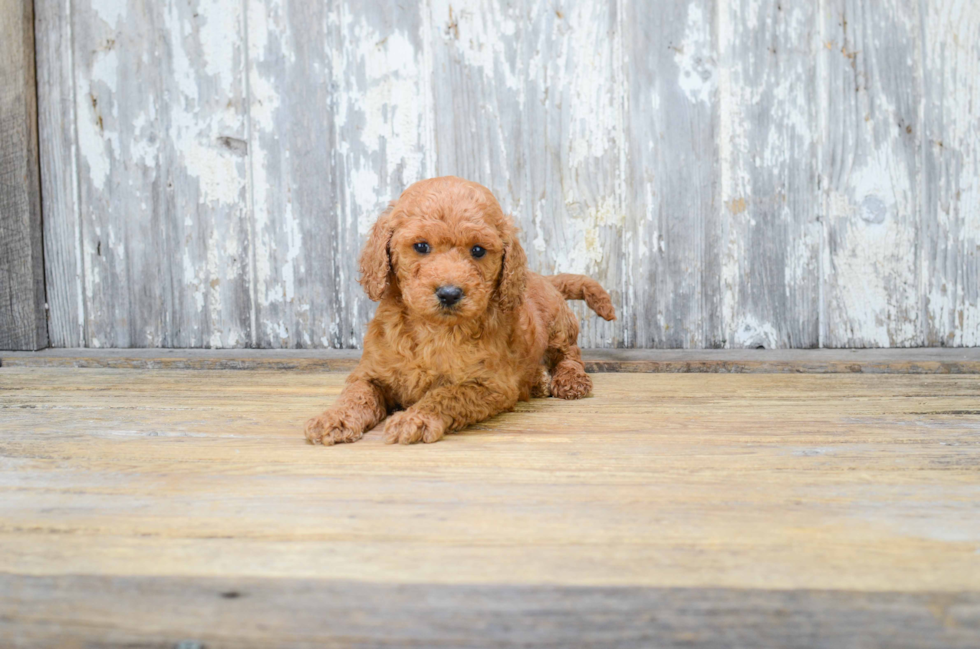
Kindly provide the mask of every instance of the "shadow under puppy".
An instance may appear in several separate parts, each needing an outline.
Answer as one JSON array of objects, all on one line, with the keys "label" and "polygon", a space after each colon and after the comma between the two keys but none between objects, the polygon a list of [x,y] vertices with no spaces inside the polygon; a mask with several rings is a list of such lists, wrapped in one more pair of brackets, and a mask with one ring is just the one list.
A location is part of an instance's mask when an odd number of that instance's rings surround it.
[{"label": "shadow under puppy", "polygon": [[606,321],[616,318],[608,293],[593,279],[579,275],[542,276],[530,271],[513,222],[486,187],[454,177],[445,177],[415,182],[377,219],[360,259],[361,283],[371,300],[381,301],[364,339],[362,358],[334,406],[305,424],[307,441],[325,445],[356,441],[395,410],[385,424],[384,438],[387,443],[434,442],[455,431],[513,408],[517,401],[540,395],[574,399],[589,395],[593,384],[585,371],[577,341],[580,326],[565,299],[582,299]]}]

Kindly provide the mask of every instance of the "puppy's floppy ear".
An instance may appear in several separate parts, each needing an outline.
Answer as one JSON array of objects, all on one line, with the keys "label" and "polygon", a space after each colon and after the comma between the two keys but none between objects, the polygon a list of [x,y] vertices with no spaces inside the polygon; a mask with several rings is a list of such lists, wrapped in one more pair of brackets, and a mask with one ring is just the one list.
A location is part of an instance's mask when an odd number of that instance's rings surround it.
[{"label": "puppy's floppy ear", "polygon": [[361,254],[359,262],[361,276],[359,281],[367,294],[372,301],[380,301],[384,295],[388,285],[391,268],[389,245],[393,232],[391,224],[391,216],[395,203],[391,203],[388,207],[379,217],[373,226],[367,242]]},{"label": "puppy's floppy ear", "polygon": [[515,308],[522,303],[526,287],[527,260],[526,255],[519,241],[517,229],[507,216],[506,230],[504,234],[504,247],[501,272],[497,292],[498,300],[503,309],[510,310]]}]

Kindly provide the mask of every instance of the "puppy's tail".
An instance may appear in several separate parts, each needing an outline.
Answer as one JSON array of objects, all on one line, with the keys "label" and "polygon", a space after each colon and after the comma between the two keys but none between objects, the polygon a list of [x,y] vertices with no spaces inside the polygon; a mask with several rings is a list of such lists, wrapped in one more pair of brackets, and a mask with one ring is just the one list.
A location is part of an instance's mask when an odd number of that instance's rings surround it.
[{"label": "puppy's tail", "polygon": [[608,293],[597,281],[587,276],[574,274],[559,274],[546,277],[558,290],[566,300],[584,300],[589,307],[597,314],[608,321],[615,320],[615,311]]}]

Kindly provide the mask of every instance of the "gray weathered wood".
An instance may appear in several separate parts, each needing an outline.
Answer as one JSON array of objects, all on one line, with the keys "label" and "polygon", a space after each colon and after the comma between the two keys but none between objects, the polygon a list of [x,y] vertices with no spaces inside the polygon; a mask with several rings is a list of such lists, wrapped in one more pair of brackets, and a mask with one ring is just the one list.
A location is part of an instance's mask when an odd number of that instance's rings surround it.
[{"label": "gray weathered wood", "polygon": [[[856,350],[822,349],[759,350],[752,349],[672,350],[631,349],[593,349],[583,351],[587,372],[678,373],[793,373],[954,374],[980,374],[980,348],[920,348],[916,349],[868,349]],[[227,350],[199,349],[71,349],[52,348],[36,352],[0,352],[0,367],[61,367],[126,369],[267,370],[350,372],[360,359],[360,351],[347,349]]]},{"label": "gray weathered wood", "polygon": [[343,283],[337,274],[338,251],[352,246],[338,245],[340,190],[332,152],[336,146],[335,123],[338,103],[335,98],[337,81],[334,69],[340,55],[338,18],[334,7],[320,2],[274,2],[251,0],[245,4],[248,17],[249,142],[250,190],[253,247],[251,254],[255,327],[252,344],[262,347],[344,346],[338,330],[332,338],[328,326],[336,321],[346,292],[333,289]]},{"label": "gray weathered wood", "polygon": [[[53,260],[48,267],[50,284],[57,286],[59,337],[95,347],[187,346],[208,347],[241,346],[249,343],[248,214],[246,207],[246,139],[243,16],[241,2],[109,5],[99,2],[72,2],[69,9],[57,0],[41,0],[42,16],[53,20],[41,24],[41,51],[58,50],[58,56],[45,55],[45,112],[64,107],[65,79],[73,79],[75,139],[71,142],[54,123],[45,136],[46,167],[68,159],[77,164],[77,208],[73,208],[66,169],[46,185],[51,195],[47,247]],[[73,309],[80,274],[83,297],[82,313],[66,314],[63,309]],[[63,248],[72,245],[82,261],[74,267]],[[84,323],[75,334],[77,320]]]},{"label": "gray weathered wood", "polygon": [[0,133],[0,349],[36,350],[48,345],[45,305],[38,156],[33,17],[32,0],[0,0]]},{"label": "gray weathered wood", "polygon": [[269,0],[106,5],[97,1],[38,0],[38,60],[46,251],[52,341],[65,346],[357,347],[373,308],[357,284],[356,255],[376,214],[409,183],[424,177],[455,173],[487,184],[521,225],[531,267],[540,272],[587,272],[609,288],[620,319],[606,324],[577,303],[585,347],[756,347],[980,345],[980,173],[978,7],[950,0],[829,0],[819,3],[766,0],[580,1],[557,5],[531,0],[301,2]]},{"label": "gray weathered wood", "polygon": [[629,110],[626,139],[630,144],[630,168],[628,174],[629,209],[634,215],[624,262],[634,272],[625,303],[624,326],[631,330],[630,347],[718,347],[724,345],[718,286],[720,273],[721,219],[719,195],[718,124],[718,60],[714,37],[716,16],[713,2],[702,0],[662,3],[655,7],[641,0],[629,0],[624,8],[624,44],[630,63],[627,73]]},{"label": "gray weathered wood", "polygon": [[826,241],[823,256],[824,326],[823,345],[834,347],[916,346],[923,343],[919,293],[918,241],[920,221],[919,204],[922,78],[918,37],[921,24],[920,3],[914,0],[828,0],[822,9],[823,71],[822,128],[824,135],[820,180],[825,193],[823,207],[826,223]]},{"label": "gray weathered wood", "polygon": [[0,603],[5,611],[0,630],[16,647],[86,646],[100,649],[123,647],[406,647],[565,647],[570,648],[655,647],[855,649],[865,647],[968,649],[977,645],[980,620],[980,597],[975,593],[918,593],[781,590],[745,590],[733,588],[652,588],[482,585],[454,586],[419,584],[395,585],[325,580],[130,576],[27,576],[0,574]]},{"label": "gray weathered wood", "polygon": [[76,156],[77,152],[73,66],[71,0],[38,0],[35,5],[38,111],[42,207],[44,214],[43,225],[45,245],[44,257],[49,309],[49,336],[51,345],[57,347],[79,347],[87,344],[85,330],[87,303],[84,290],[82,260],[81,216],[78,205]]},{"label": "gray weathered wood", "polygon": [[923,15],[923,44],[924,132],[922,139],[922,175],[920,253],[922,257],[920,292],[926,345],[980,346],[980,4],[938,0],[930,3]]},{"label": "gray weathered wood", "polygon": [[[623,189],[624,155],[623,44],[619,3],[580,2],[562,6],[536,2],[506,3],[487,1],[464,4],[442,1],[432,2],[431,32],[437,174],[463,175],[495,188],[504,210],[513,214],[522,231],[523,244],[532,267],[543,273],[574,272],[591,274],[608,287],[619,305],[621,289],[627,284],[621,262],[626,214]],[[587,346],[622,345],[620,328],[597,319],[581,305],[575,305],[583,326],[582,341]]]},{"label": "gray weathered wood", "polygon": [[423,6],[386,0],[321,3],[291,1],[252,0],[248,1],[252,189],[255,230],[255,344],[261,347],[356,347],[374,307],[356,284],[358,251],[371,225],[384,206],[411,182],[431,173],[432,148],[426,141],[430,77],[424,55]]},{"label": "gray weathered wood", "polygon": [[734,347],[816,347],[819,343],[819,257],[821,230],[818,220],[816,143],[817,139],[816,62],[818,49],[818,3],[775,0],[734,0],[719,4],[720,72],[720,143],[722,205],[715,207],[722,212],[726,226],[721,230],[724,259],[721,274],[721,300],[727,345]]}]

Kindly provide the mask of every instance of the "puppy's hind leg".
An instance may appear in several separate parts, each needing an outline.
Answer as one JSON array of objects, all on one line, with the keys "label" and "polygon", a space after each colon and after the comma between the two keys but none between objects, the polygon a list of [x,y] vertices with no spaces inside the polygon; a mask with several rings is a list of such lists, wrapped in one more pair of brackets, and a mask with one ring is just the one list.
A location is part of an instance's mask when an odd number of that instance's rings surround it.
[{"label": "puppy's hind leg", "polygon": [[581,358],[581,351],[577,344],[579,326],[574,314],[563,303],[553,328],[546,353],[546,362],[551,374],[550,396],[565,399],[578,399],[586,396],[591,392],[592,384],[590,377],[586,374],[584,364]]}]

